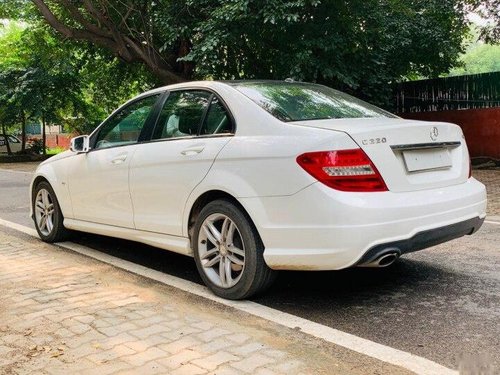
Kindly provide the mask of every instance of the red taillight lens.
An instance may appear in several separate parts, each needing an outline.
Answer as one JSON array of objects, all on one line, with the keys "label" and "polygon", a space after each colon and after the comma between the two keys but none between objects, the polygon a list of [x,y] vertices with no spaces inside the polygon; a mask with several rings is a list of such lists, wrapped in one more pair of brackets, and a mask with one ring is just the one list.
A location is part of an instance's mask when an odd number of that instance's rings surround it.
[{"label": "red taillight lens", "polygon": [[388,191],[387,187],[383,179],[378,171],[366,154],[360,149],[353,149],[351,150],[312,152],[303,154],[297,157],[297,163],[306,171],[322,183],[332,188],[343,191],[356,192],[365,192]]}]

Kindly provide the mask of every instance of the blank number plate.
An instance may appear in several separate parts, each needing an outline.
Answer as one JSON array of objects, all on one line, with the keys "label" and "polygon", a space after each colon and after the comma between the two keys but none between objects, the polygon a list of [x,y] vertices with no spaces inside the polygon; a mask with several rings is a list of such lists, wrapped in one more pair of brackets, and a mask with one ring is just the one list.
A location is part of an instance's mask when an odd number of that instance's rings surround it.
[{"label": "blank number plate", "polygon": [[445,148],[437,148],[433,149],[411,150],[403,151],[403,156],[407,171],[410,172],[425,170],[447,168],[452,166],[451,156],[449,150]]}]

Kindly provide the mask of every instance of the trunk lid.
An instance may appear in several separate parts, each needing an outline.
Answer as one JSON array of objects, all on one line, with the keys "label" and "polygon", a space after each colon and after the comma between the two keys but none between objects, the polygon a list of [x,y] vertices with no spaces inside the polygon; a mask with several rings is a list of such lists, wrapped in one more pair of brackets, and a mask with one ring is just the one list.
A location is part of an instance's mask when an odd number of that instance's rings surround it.
[{"label": "trunk lid", "polygon": [[292,122],[296,125],[341,131],[349,135],[369,157],[381,174],[389,190],[395,192],[402,192],[444,187],[459,184],[466,182],[469,176],[469,156],[462,130],[456,125],[447,123],[415,121],[396,118],[362,118],[358,119],[335,119]]}]

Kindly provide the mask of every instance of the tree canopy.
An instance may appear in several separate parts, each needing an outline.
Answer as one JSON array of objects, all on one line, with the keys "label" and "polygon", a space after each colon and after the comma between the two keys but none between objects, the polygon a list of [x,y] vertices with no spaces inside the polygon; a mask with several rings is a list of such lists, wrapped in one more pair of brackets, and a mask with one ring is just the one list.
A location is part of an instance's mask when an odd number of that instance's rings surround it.
[{"label": "tree canopy", "polygon": [[[391,101],[391,83],[414,77],[434,77],[451,70],[464,50],[463,39],[469,28],[468,12],[476,11],[489,20],[481,31],[481,38],[490,41],[498,41],[498,18],[499,0],[348,0],[344,1],[324,0],[161,0],[157,1],[141,0],[0,0],[0,19],[19,20],[18,26],[7,26],[0,33],[0,69],[6,72],[10,69],[28,69],[46,74],[69,74],[70,79],[60,80],[74,86],[58,90],[75,93],[71,102],[63,108],[66,121],[81,131],[86,130],[80,119],[85,118],[87,124],[94,124],[123,100],[148,87],[193,79],[237,79],[259,78],[278,79],[291,78],[322,83],[357,95],[383,106]],[[16,79],[27,79],[34,76],[22,74]]]},{"label": "tree canopy", "polygon": [[[230,0],[224,1],[202,0],[154,1],[88,0],[9,0],[10,6],[0,7],[0,16],[21,18],[33,23],[43,19],[66,40],[84,41],[103,48],[127,63],[140,62],[163,83],[170,83],[196,78],[233,79],[242,78],[262,78],[283,79],[288,77],[303,80],[320,82],[355,93],[380,104],[387,100],[388,84],[402,78],[417,76],[436,76],[451,69],[462,51],[462,39],[468,28],[467,13],[474,9],[498,23],[499,0],[418,0],[414,1],[394,0],[349,0],[345,1],[323,0]],[[498,37],[498,24],[490,22],[483,32],[483,36],[493,40]],[[11,6],[18,1],[19,7]]]},{"label": "tree canopy", "polygon": [[130,66],[114,57],[108,52],[92,45],[68,41],[62,43],[56,32],[42,24],[34,24],[4,21],[0,29],[0,123],[2,127],[1,133],[24,131],[27,123],[57,124],[62,125],[68,130],[80,133],[89,133],[110,112],[119,104],[134,95],[151,87],[157,81],[140,65]]}]

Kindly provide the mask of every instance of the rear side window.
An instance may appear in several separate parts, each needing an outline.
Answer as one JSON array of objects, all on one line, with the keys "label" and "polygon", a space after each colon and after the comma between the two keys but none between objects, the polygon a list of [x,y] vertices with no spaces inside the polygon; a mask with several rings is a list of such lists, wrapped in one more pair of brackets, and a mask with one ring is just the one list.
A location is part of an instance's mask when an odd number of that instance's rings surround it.
[{"label": "rear side window", "polygon": [[277,118],[283,121],[297,121],[327,119],[350,118],[396,117],[388,112],[349,95],[322,85],[302,83],[276,82],[242,82],[232,85],[239,91]]},{"label": "rear side window", "polygon": [[232,126],[230,117],[223,105],[221,104],[219,99],[215,96],[213,96],[211,103],[201,130],[200,135],[221,134],[228,134],[232,132]]},{"label": "rear side window", "polygon": [[162,109],[153,134],[153,139],[159,139],[192,136],[196,136],[200,127],[207,108],[209,104],[209,100],[212,94],[204,91],[175,91],[170,93]]}]

